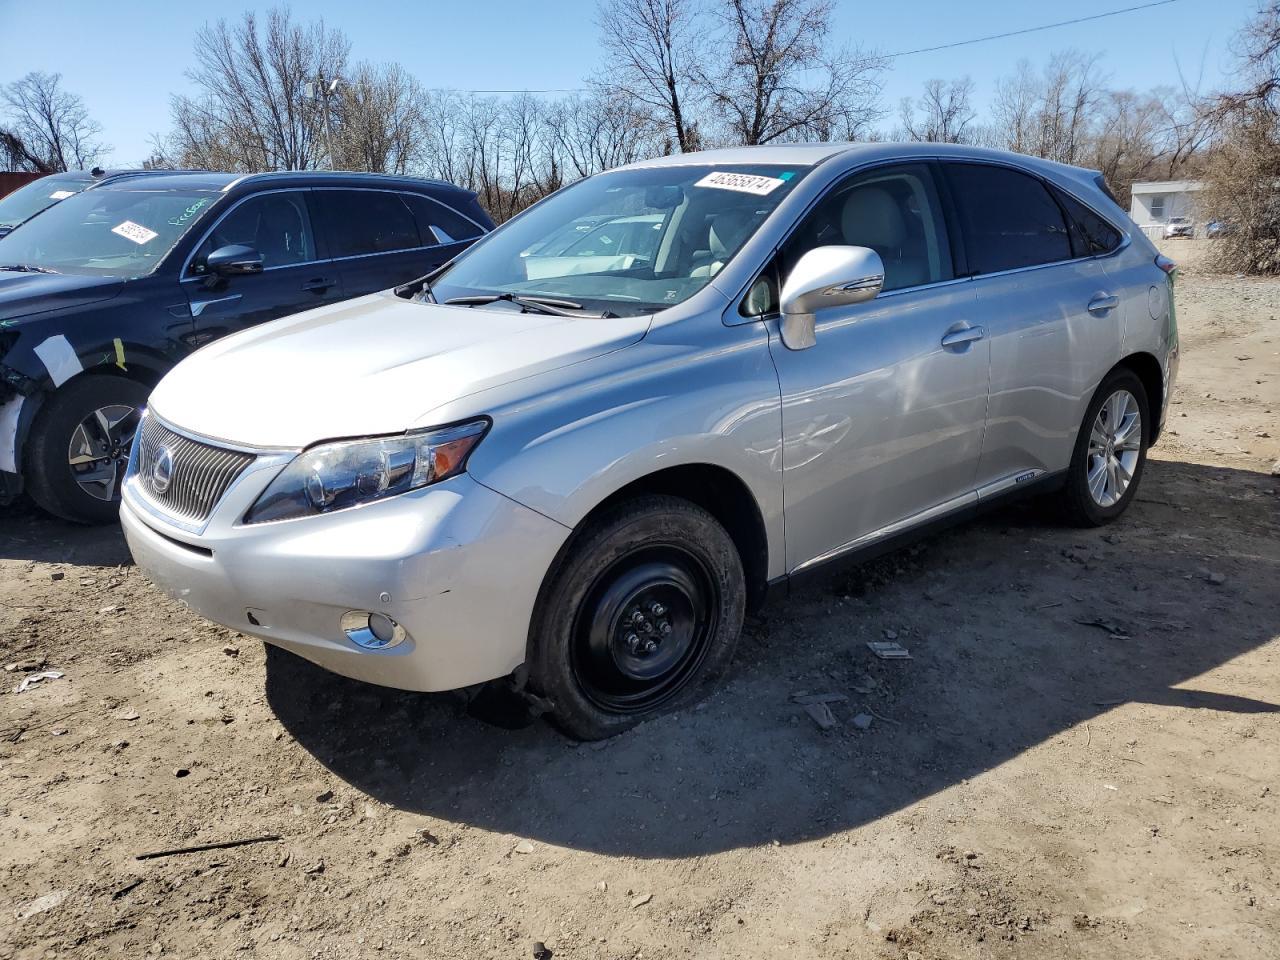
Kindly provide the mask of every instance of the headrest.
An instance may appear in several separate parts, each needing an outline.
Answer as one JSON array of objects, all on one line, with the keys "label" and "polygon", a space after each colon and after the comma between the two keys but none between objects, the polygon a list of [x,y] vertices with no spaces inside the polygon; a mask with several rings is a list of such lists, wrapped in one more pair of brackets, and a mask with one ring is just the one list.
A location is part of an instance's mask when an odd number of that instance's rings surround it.
[{"label": "headrest", "polygon": [[855,188],[846,199],[841,217],[841,227],[846,244],[864,246],[879,250],[900,247],[907,233],[899,205],[886,190],[873,186]]},{"label": "headrest", "polygon": [[713,219],[709,233],[709,248],[713,256],[717,259],[727,258],[739,245],[752,220],[752,212],[745,210],[732,210],[720,213]]}]

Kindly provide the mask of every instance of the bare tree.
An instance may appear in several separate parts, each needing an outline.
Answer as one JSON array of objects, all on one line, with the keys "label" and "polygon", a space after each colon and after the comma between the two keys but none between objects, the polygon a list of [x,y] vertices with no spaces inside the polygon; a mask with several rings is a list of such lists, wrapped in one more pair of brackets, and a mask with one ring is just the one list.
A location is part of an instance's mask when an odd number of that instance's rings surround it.
[{"label": "bare tree", "polygon": [[344,34],[327,29],[322,20],[305,25],[294,23],[287,8],[270,10],[262,28],[255,13],[248,11],[234,27],[221,20],[198,31],[191,55],[197,65],[186,75],[201,92],[195,97],[175,96],[170,103],[174,127],[166,152],[182,165],[232,170],[312,169],[324,161],[323,119],[316,101],[307,96],[307,85],[319,76],[336,77],[343,73],[350,46]]},{"label": "bare tree", "polygon": [[916,101],[909,97],[903,99],[900,109],[901,118],[908,138],[914,141],[949,143],[972,143],[970,127],[977,116],[971,105],[973,86],[972,79],[966,76],[948,83],[940,79],[931,79],[925,82],[923,95]]},{"label": "bare tree", "polygon": [[334,122],[335,166],[344,169],[402,174],[421,169],[428,137],[427,118],[423,106],[425,98],[415,79],[394,63],[383,66],[360,63],[342,80],[337,91],[337,115]]},{"label": "bare tree", "polygon": [[1226,223],[1225,235],[1214,243],[1214,259],[1220,268],[1251,273],[1280,274],[1280,36],[1280,2],[1266,0],[1235,40],[1235,50],[1240,63],[1241,88],[1224,92],[1214,98],[1208,111],[1218,128],[1218,141],[1206,162],[1205,188],[1198,198],[1201,215]]},{"label": "bare tree", "polygon": [[588,97],[575,96],[555,103],[547,111],[546,119],[570,174],[577,177],[585,177],[662,151],[661,137],[657,126],[645,112],[638,111],[627,97],[606,94]]},{"label": "bare tree", "polygon": [[81,97],[62,88],[60,74],[50,74],[36,71],[1,88],[0,95],[6,105],[9,118],[3,133],[3,142],[9,165],[42,172],[50,172],[93,166],[108,149],[99,139],[102,127],[90,117]]},{"label": "bare tree", "polygon": [[670,130],[674,151],[685,152],[698,149],[700,139],[696,124],[690,118],[689,109],[695,97],[694,82],[696,63],[706,51],[698,49],[699,14],[694,0],[604,0],[599,9],[598,20],[604,46],[611,56],[607,75],[598,78],[596,85],[603,92],[610,90],[618,91],[647,110],[655,122]]},{"label": "bare tree", "polygon": [[700,76],[718,120],[725,128],[731,142],[755,145],[781,140],[822,139],[849,135],[874,117],[882,63],[876,58],[848,48],[833,49],[829,41],[832,0],[723,0],[719,15],[724,28],[724,44],[732,51],[724,64],[701,67]]}]

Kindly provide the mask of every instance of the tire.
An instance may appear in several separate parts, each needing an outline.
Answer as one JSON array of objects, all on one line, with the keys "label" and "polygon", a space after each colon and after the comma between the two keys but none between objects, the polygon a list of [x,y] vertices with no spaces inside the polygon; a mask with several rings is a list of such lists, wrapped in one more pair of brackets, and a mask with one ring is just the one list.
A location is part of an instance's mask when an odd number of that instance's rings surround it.
[{"label": "tire", "polygon": [[[1152,424],[1149,400],[1140,378],[1130,370],[1121,368],[1108,375],[1095,393],[1080,427],[1062,497],[1063,512],[1067,521],[1080,527],[1095,527],[1110,523],[1122,514],[1136,494],[1145,465]],[[1112,428],[1118,414],[1121,426]]]},{"label": "tire", "polygon": [[[53,393],[38,414],[26,443],[24,462],[25,488],[34,501],[47,512],[78,523],[101,524],[117,520],[120,490],[139,414],[150,392],[144,385],[118,376],[92,375],[80,377]],[[73,459],[82,461],[73,467]]]},{"label": "tire", "polygon": [[728,668],[740,635],[745,607],[745,580],[740,557],[727,531],[703,508],[672,496],[645,496],[612,507],[574,537],[551,572],[534,617],[530,653],[530,684],[551,703],[550,719],[568,736],[583,740],[604,740],[645,720],[701,698]]}]

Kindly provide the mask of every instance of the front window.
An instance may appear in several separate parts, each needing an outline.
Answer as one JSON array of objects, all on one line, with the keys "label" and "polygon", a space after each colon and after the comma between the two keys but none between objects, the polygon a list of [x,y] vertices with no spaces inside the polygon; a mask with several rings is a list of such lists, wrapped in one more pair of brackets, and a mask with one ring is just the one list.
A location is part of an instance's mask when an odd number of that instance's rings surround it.
[{"label": "front window", "polygon": [[436,301],[499,295],[571,301],[589,310],[623,315],[653,312],[685,301],[715,277],[804,175],[805,170],[779,165],[709,165],[703,164],[618,171],[589,178],[551,197],[478,243],[431,284]]},{"label": "front window", "polygon": [[63,200],[0,241],[0,265],[22,265],[67,274],[116,276],[128,279],[151,273],[182,236],[208,212],[220,195],[214,191],[194,191],[97,188]]},{"label": "front window", "polygon": [[43,210],[82,191],[93,182],[93,177],[83,174],[63,174],[46,176],[25,185],[0,198],[0,229],[13,229]]}]

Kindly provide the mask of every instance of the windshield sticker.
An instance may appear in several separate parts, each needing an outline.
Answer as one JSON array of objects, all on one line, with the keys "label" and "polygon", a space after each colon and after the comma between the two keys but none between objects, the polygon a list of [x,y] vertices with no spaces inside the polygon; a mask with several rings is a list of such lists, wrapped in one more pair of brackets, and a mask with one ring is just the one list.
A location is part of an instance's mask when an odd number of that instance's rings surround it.
[{"label": "windshield sticker", "polygon": [[783,179],[723,171],[717,171],[709,174],[693,185],[695,186],[729,190],[763,196],[768,194],[784,183]]},{"label": "windshield sticker", "polygon": [[139,245],[145,244],[159,235],[157,233],[145,227],[127,220],[112,228],[112,232],[124,237]]},{"label": "windshield sticker", "polygon": [[62,200],[75,195],[75,191],[65,190],[59,189],[61,190],[56,190],[49,195],[49,198],[55,200]]},{"label": "windshield sticker", "polygon": [[167,221],[170,225],[180,227],[186,224],[193,216],[210,203],[213,201],[209,198],[203,198],[198,200],[189,206],[178,216],[171,218]]}]

